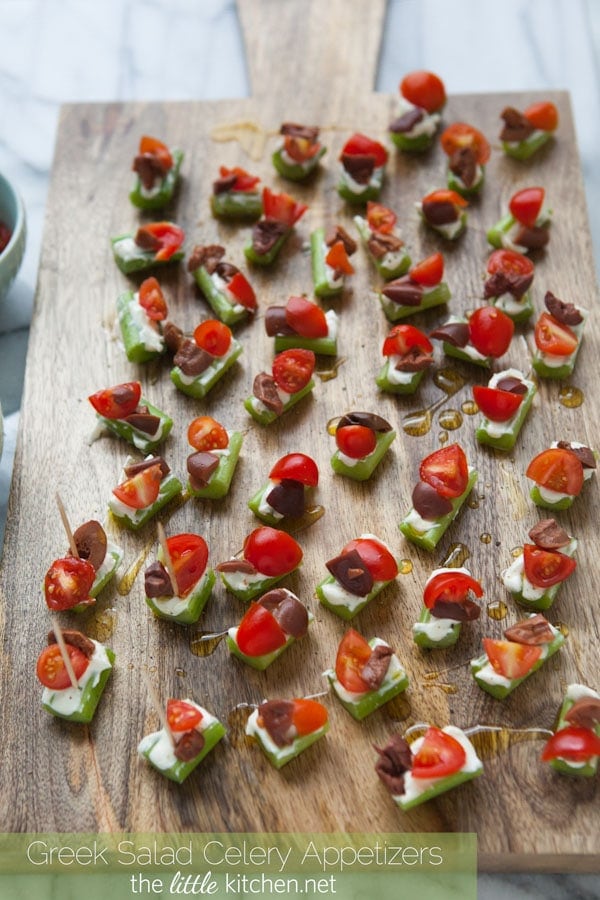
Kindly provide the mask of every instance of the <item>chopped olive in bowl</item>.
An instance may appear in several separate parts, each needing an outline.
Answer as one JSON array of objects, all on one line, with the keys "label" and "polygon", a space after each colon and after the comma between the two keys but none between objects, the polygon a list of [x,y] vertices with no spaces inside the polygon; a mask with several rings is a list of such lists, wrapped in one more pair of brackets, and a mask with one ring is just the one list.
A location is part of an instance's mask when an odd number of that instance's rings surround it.
[{"label": "chopped olive in bowl", "polygon": [[25,210],[22,200],[10,182],[0,173],[0,301],[5,297],[17,274],[23,258],[26,240],[26,227]]}]

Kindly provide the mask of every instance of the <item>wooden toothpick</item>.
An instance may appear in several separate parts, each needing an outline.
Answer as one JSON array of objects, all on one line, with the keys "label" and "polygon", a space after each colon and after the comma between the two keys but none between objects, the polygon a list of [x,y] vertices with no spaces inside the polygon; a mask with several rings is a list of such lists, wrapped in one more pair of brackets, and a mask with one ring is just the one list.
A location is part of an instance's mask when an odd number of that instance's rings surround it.
[{"label": "wooden toothpick", "polygon": [[166,711],[154,687],[146,670],[142,669],[141,673],[144,681],[151,701],[159,717],[162,726],[174,746],[175,743],[173,734],[167,720]]},{"label": "wooden toothpick", "polygon": [[76,690],[79,689],[79,683],[74,671],[62,630],[57,620],[53,617],[52,621],[54,634],[62,657],[65,665],[66,670],[72,685]]},{"label": "wooden toothpick", "polygon": [[56,501],[69,544],[71,555],[76,558],[80,558],[80,557],[67,516],[65,509],[59,494],[56,492]]},{"label": "wooden toothpick", "polygon": [[158,539],[163,552],[164,560],[164,564],[170,579],[172,588],[175,596],[179,597],[179,593],[176,576],[172,561],[169,553],[166,536],[163,525],[159,522],[157,526]]}]

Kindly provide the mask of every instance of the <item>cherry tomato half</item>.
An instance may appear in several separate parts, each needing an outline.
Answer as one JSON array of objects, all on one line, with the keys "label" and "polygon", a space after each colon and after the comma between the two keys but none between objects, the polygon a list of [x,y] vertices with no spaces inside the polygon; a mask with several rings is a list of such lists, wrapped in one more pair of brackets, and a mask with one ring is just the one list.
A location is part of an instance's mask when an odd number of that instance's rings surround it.
[{"label": "cherry tomato half", "polygon": [[186,597],[204,574],[208,559],[208,548],[206,542],[201,536],[191,533],[183,533],[167,538],[167,546],[171,562],[175,572],[179,597]]},{"label": "cherry tomato half", "polygon": [[321,145],[316,141],[312,141],[306,138],[290,135],[284,135],[284,148],[287,153],[295,162],[302,163],[314,157],[319,151]]},{"label": "cherry tomato half", "polygon": [[357,693],[362,693],[369,690],[369,686],[362,678],[360,674],[370,657],[372,652],[371,648],[365,638],[353,629],[349,629],[342,639],[337,652],[335,667],[336,676],[338,680],[346,690]]},{"label": "cherry tomato half", "polygon": [[543,451],[531,460],[526,470],[526,476],[540,486],[550,490],[574,496],[579,494],[583,485],[583,467],[581,462],[574,453],[566,449],[558,448],[553,448]]},{"label": "cherry tomato half", "polygon": [[209,416],[201,416],[193,419],[188,428],[187,436],[189,444],[197,451],[208,451],[218,449],[225,449],[229,443],[229,437],[225,428],[213,418]]},{"label": "cherry tomato half", "polygon": [[530,187],[517,192],[513,195],[509,203],[509,209],[514,218],[527,227],[533,227],[537,220],[541,210],[545,195],[545,190],[541,187]]},{"label": "cherry tomato half", "polygon": [[247,171],[240,167],[234,167],[230,169],[224,166],[220,166],[220,177],[227,177],[231,175],[235,175],[236,179],[231,189],[235,191],[252,191],[260,181],[259,177],[251,175]]},{"label": "cherry tomato half", "polygon": [[236,272],[227,285],[227,289],[233,296],[238,304],[253,312],[257,307],[256,295],[252,287],[246,278],[241,272]]},{"label": "cherry tomato half", "polygon": [[354,133],[346,142],[342,150],[342,154],[374,157],[375,163],[375,167],[380,167],[386,164],[388,156],[387,150],[382,144],[361,133]]},{"label": "cherry tomato half", "polygon": [[115,420],[124,418],[135,412],[141,397],[141,382],[129,382],[99,391],[87,397],[94,408],[102,417]]},{"label": "cherry tomato half", "polygon": [[313,302],[302,296],[291,296],[288,301],[285,310],[285,318],[288,325],[300,336],[312,339],[326,337],[329,332],[328,324],[323,310]]},{"label": "cherry tomato half", "polygon": [[585,763],[593,758],[600,755],[600,738],[592,730],[575,726],[569,726],[556,732],[547,742],[542,752],[541,758],[544,762],[558,758],[577,763],[581,762]]},{"label": "cherry tomato half", "polygon": [[468,201],[455,191],[448,189],[438,189],[431,192],[422,198],[422,203],[449,203],[458,208],[464,208],[468,206]]},{"label": "cherry tomato half", "polygon": [[420,479],[428,484],[436,490],[439,495],[450,499],[458,497],[465,492],[468,482],[468,463],[463,449],[457,444],[452,444],[435,451],[421,461],[419,471]]},{"label": "cherry tomato half", "polygon": [[90,605],[95,601],[89,595],[96,576],[94,567],[89,561],[69,556],[54,561],[45,576],[44,589],[46,603],[50,609],[59,611],[69,609],[79,604]]},{"label": "cherry tomato half", "polygon": [[302,550],[295,540],[286,532],[267,526],[262,526],[251,532],[245,539],[243,550],[245,558],[252,563],[259,573],[269,577],[277,577],[293,571],[301,562],[303,555]]},{"label": "cherry tomato half", "polygon": [[438,111],[446,104],[446,91],[442,81],[436,74],[423,70],[419,70],[406,74],[399,85],[400,94],[413,105],[423,108],[430,113]]},{"label": "cherry tomato half", "polygon": [[486,654],[495,672],[504,677],[512,680],[521,678],[528,674],[534,665],[540,658],[542,651],[541,646],[527,645],[505,640],[495,640],[488,638],[483,638],[483,646]]},{"label": "cherry tomato half", "polygon": [[[44,648],[39,656],[36,667],[36,673],[39,680],[44,686],[52,690],[60,690],[71,687],[71,681],[62,655],[58,644],[54,643]],[[89,661],[86,655],[79,649],[67,643],[66,647],[74,672],[76,679],[80,678],[88,667]]]},{"label": "cherry tomato half", "polygon": [[532,544],[524,544],[524,572],[530,583],[536,587],[545,589],[562,582],[572,574],[576,567],[576,561],[567,555],[558,551],[551,551],[542,549]]},{"label": "cherry tomato half", "polygon": [[173,698],[167,700],[167,720],[170,730],[174,733],[180,733],[194,730],[200,723],[203,717],[202,712],[195,706],[183,700]]},{"label": "cherry tomato half", "polygon": [[501,272],[507,275],[526,276],[534,273],[534,264],[529,258],[518,252],[508,249],[497,249],[492,252],[488,260],[487,268],[488,274],[493,274]]},{"label": "cherry tomato half", "polygon": [[164,295],[159,283],[155,277],[151,277],[144,280],[141,284],[139,290],[139,302],[149,318],[154,321],[162,321],[167,317],[168,309]]},{"label": "cherry tomato half", "polygon": [[479,130],[468,124],[460,122],[456,122],[447,127],[441,135],[440,140],[442,148],[447,155],[451,156],[455,151],[467,148],[471,149],[475,155],[478,164],[483,165],[489,161],[491,151],[489,143],[484,135]]},{"label": "cherry tomato half", "polygon": [[335,242],[328,251],[325,257],[325,263],[336,271],[340,271],[345,274],[352,274],[354,270],[347,253],[344,243],[340,240]]},{"label": "cherry tomato half", "polygon": [[283,630],[271,612],[258,603],[252,602],[248,610],[240,622],[237,633],[236,641],[241,652],[249,656],[256,657],[271,653],[285,645],[286,641],[286,636]]},{"label": "cherry tomato half", "polygon": [[202,322],[198,325],[194,331],[194,339],[197,345],[208,353],[215,357],[222,357],[227,353],[231,345],[232,333],[228,326],[219,320],[215,320],[210,319]]},{"label": "cherry tomato half", "polygon": [[293,394],[303,389],[310,382],[315,366],[315,354],[309,350],[297,348],[281,352],[275,358],[272,365],[272,374],[278,388],[289,394]]},{"label": "cherry tomato half", "polygon": [[544,101],[533,104],[523,111],[524,116],[534,128],[546,131],[552,131],[556,130],[559,120],[558,110],[552,102]]},{"label": "cherry tomato half", "polygon": [[534,337],[537,348],[542,352],[557,356],[569,356],[576,349],[578,342],[577,336],[569,326],[558,321],[549,312],[542,312],[535,326]]},{"label": "cherry tomato half", "polygon": [[162,141],[147,135],[143,135],[140,140],[139,149],[139,154],[153,156],[160,164],[164,172],[168,171],[173,165],[173,160],[169,149]]},{"label": "cherry tomato half", "polygon": [[417,283],[425,287],[433,287],[440,283],[442,279],[444,271],[444,261],[441,253],[436,252],[411,268],[409,272],[411,279]]},{"label": "cherry tomato half", "polygon": [[388,581],[394,579],[398,574],[398,564],[386,546],[376,539],[364,537],[352,540],[342,549],[342,555],[356,550],[375,581]]},{"label": "cherry tomato half", "polygon": [[507,314],[493,306],[476,308],[469,320],[469,329],[470,339],[474,347],[483,355],[495,358],[502,356],[508,349],[514,333],[514,323]]},{"label": "cherry tomato half", "polygon": [[310,734],[324,726],[328,720],[328,714],[326,709],[322,704],[315,700],[302,698],[294,700],[294,708],[292,720],[299,737]]},{"label": "cherry tomato half", "polygon": [[142,509],[146,508],[155,502],[158,496],[162,479],[161,467],[158,463],[139,472],[116,486],[112,491],[116,498],[132,509]]},{"label": "cherry tomato half", "polygon": [[351,424],[337,428],[335,432],[336,445],[341,452],[352,459],[361,459],[367,456],[374,451],[377,443],[376,433],[372,429],[367,426],[355,424]]},{"label": "cherry tomato half", "polygon": [[267,186],[263,190],[263,206],[264,216],[275,220],[290,228],[295,224],[308,208],[306,205],[299,202],[286,193],[274,193]]},{"label": "cherry tomato half", "polygon": [[425,734],[422,744],[413,758],[411,773],[416,778],[441,778],[458,772],[466,762],[466,753],[462,745],[452,736],[431,725]]},{"label": "cherry tomato half", "polygon": [[403,356],[407,354],[411,348],[416,347],[427,353],[433,353],[433,346],[426,335],[414,326],[410,325],[401,324],[393,327],[385,339],[383,346],[382,352],[384,356],[398,355]]},{"label": "cherry tomato half", "polygon": [[429,609],[433,609],[437,602],[443,600],[461,604],[471,591],[477,598],[481,598],[484,592],[480,583],[469,575],[456,571],[445,571],[437,574],[427,582],[423,595],[424,605]]},{"label": "cherry tomato half", "polygon": [[179,226],[167,221],[160,221],[147,224],[140,227],[139,231],[145,231],[160,242],[160,246],[155,255],[155,260],[160,261],[167,261],[178,251],[183,243],[185,237],[185,233]]},{"label": "cherry tomato half", "polygon": [[523,395],[491,387],[476,385],[473,388],[473,395],[476,403],[482,413],[490,420],[496,422],[504,422],[509,420],[515,415],[523,400]]},{"label": "cherry tomato half", "polygon": [[392,210],[380,203],[373,201],[367,201],[367,222],[371,231],[382,233],[391,233],[397,220],[397,216]]},{"label": "cherry tomato half", "polygon": [[278,460],[269,473],[269,479],[278,480],[288,479],[297,481],[308,487],[313,487],[317,485],[319,476],[317,464],[310,456],[302,453],[292,453],[286,455]]}]

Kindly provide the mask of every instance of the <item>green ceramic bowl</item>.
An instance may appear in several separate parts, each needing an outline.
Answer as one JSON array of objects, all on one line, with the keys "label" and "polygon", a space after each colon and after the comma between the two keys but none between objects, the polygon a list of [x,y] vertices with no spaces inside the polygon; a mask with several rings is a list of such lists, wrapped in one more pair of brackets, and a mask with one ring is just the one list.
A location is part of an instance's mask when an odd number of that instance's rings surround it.
[{"label": "green ceramic bowl", "polygon": [[12,235],[8,244],[0,254],[0,302],[4,298],[12,284],[18,272],[24,255],[26,239],[26,224],[25,209],[21,198],[7,179],[0,172],[0,219],[10,230]]}]

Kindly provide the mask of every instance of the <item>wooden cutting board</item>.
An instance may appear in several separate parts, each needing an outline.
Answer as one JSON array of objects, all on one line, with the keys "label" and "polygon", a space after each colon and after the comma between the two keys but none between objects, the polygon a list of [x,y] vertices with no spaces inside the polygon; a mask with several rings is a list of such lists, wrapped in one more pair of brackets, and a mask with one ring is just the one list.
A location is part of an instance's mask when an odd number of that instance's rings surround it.
[{"label": "wooden cutting board", "polygon": [[[295,293],[311,292],[308,234],[317,225],[340,222],[352,230],[351,212],[336,194],[337,158],[347,136],[356,129],[384,141],[396,98],[371,93],[384,12],[384,2],[282,3],[247,0],[240,5],[254,92],[252,99],[219,102],[68,105],[62,109],[50,192],[0,584],[3,655],[0,688],[0,729],[4,744],[0,820],[5,831],[476,831],[482,868],[582,870],[597,867],[600,826],[597,779],[561,779],[538,761],[542,741],[522,729],[551,728],[568,682],[599,686],[596,540],[597,486],[592,482],[560,522],[581,541],[577,569],[548,618],[569,628],[565,649],[505,702],[494,701],[474,684],[467,668],[485,636],[497,636],[520,617],[498,578],[539,516],[529,499],[524,471],[531,457],[560,437],[597,445],[600,406],[593,374],[598,351],[598,320],[592,313],[575,374],[568,384],[544,384],[513,454],[481,450],[474,440],[475,419],[462,410],[483,373],[437,358],[436,369],[450,368],[465,384],[450,398],[428,376],[413,400],[380,395],[374,384],[387,325],[372,291],[379,284],[361,248],[349,289],[335,305],[341,316],[338,377],[317,382],[314,396],[268,430],[253,424],[242,407],[256,373],[271,364],[272,348],[264,333],[263,310]],[[107,438],[89,444],[94,418],[86,397],[96,389],[139,378],[149,399],[172,414],[176,426],[163,451],[175,472],[184,477],[187,423],[204,412],[246,433],[243,454],[230,495],[221,502],[190,501],[163,519],[171,532],[198,531],[208,539],[213,564],[235,553],[256,523],[246,505],[278,457],[295,449],[313,454],[322,472],[318,495],[326,514],[298,537],[306,553],[301,571],[285,582],[310,606],[316,618],[309,635],[263,674],[232,661],[223,643],[203,659],[190,650],[198,630],[219,631],[241,619],[243,605],[217,587],[198,628],[180,628],[153,619],[144,602],[141,575],[123,596],[110,586],[92,611],[80,617],[63,616],[114,648],[117,666],[92,725],[81,728],[45,715],[34,670],[50,621],[39,590],[46,568],[67,550],[54,499],[59,490],[73,524],[106,516],[107,502],[127,452],[126,444]],[[141,133],[155,134],[186,150],[183,185],[169,215],[186,229],[188,253],[195,243],[222,242],[231,261],[241,265],[248,228],[219,225],[209,214],[209,194],[220,163],[243,166],[310,205],[274,268],[250,273],[262,309],[254,322],[237,331],[245,349],[240,363],[201,404],[174,391],[166,363],[140,367],[128,364],[116,335],[115,298],[132,283],[116,269],[107,238],[137,226],[138,216],[128,201],[131,161]],[[479,305],[487,255],[485,229],[498,219],[515,189],[542,183],[555,213],[551,242],[536,269],[533,299],[541,312],[545,290],[593,308],[597,300],[591,244],[569,97],[553,92],[562,119],[556,142],[525,165],[509,160],[494,146],[483,197],[471,205],[468,233],[455,244],[444,244],[420,225],[412,204],[430,189],[443,185],[445,160],[439,148],[420,158],[391,153],[382,200],[395,209],[414,261],[442,248],[455,314]],[[326,563],[349,539],[371,531],[392,545],[406,572],[353,622],[362,634],[384,636],[395,647],[411,678],[407,697],[358,724],[332,699],[326,698],[332,724],[329,737],[278,773],[244,737],[242,703],[321,692],[345,625],[313,599]],[[477,743],[485,758],[485,776],[406,815],[397,810],[375,775],[373,745],[417,722],[502,726],[504,731]],[[215,712],[231,732],[181,789],[138,760],[136,743],[158,724],[141,677],[146,670],[162,696],[192,696]],[[405,543],[396,526],[408,508],[420,460],[445,442],[459,441],[480,473],[473,499],[432,555]],[[424,582],[432,569],[450,556],[463,559],[486,588],[482,615],[449,652],[421,653],[411,641],[411,625],[418,618]],[[328,419],[352,409],[375,410],[393,422],[399,436],[373,479],[361,485],[331,474]],[[308,186],[289,187],[274,175],[269,159],[280,123],[285,119],[320,124],[328,151],[322,173]],[[495,141],[500,111],[507,103],[523,108],[536,94],[451,96],[443,120],[473,122]],[[209,312],[182,265],[161,275],[172,319],[188,330]],[[126,557],[120,576],[153,544],[154,529],[119,534]],[[252,160],[240,143],[214,140],[213,129],[234,122],[254,123],[238,133],[255,137]],[[432,428],[418,438],[403,432],[403,416],[432,406]],[[528,370],[531,327],[514,342],[506,361]],[[335,21],[346,23],[335,55],[325,51]],[[486,605],[505,600],[509,610],[503,622],[489,617]],[[448,314],[443,309],[414,321],[429,331]]]}]

